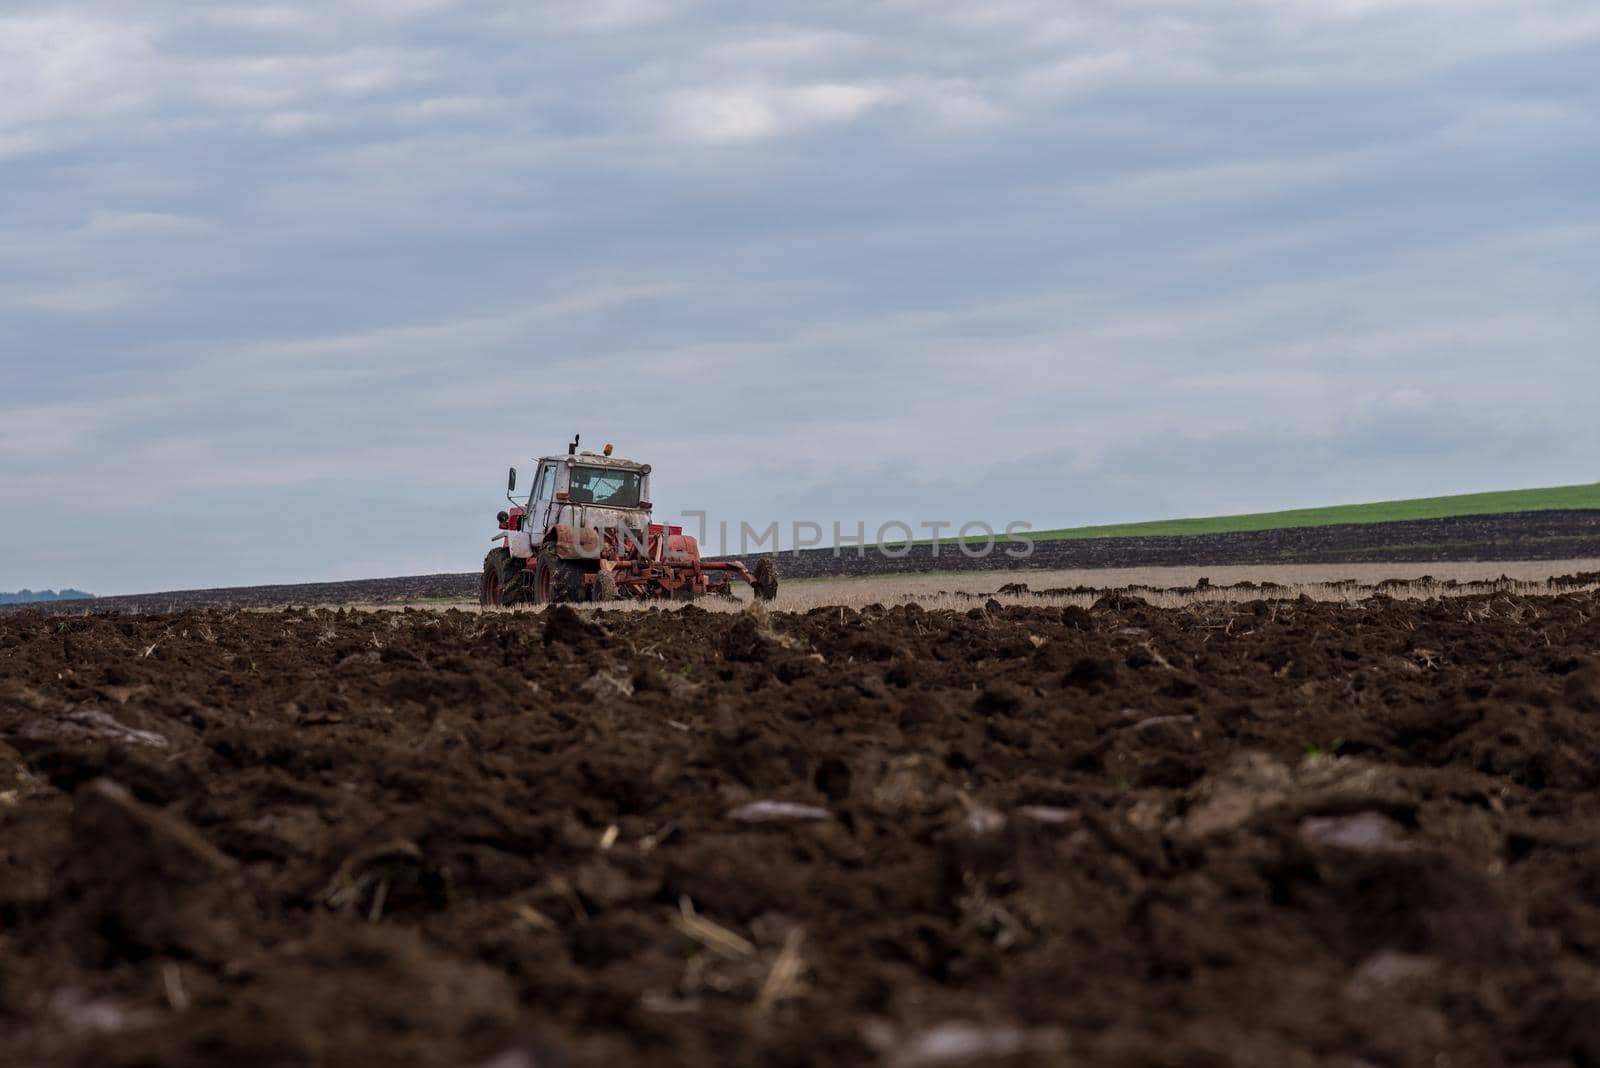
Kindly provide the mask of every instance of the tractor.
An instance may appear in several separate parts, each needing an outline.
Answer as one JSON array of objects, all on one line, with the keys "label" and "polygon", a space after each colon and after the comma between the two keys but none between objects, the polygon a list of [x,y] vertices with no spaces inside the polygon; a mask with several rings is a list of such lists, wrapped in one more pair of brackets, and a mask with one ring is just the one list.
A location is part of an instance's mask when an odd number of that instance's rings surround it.
[{"label": "tractor", "polygon": [[565,455],[540,457],[527,498],[517,500],[517,468],[510,468],[506,495],[511,507],[497,514],[499,532],[490,539],[501,543],[485,557],[479,601],[484,607],[636,599],[689,600],[707,594],[734,595],[734,583],[750,584],[757,599],[771,600],[777,593],[777,570],[771,557],[761,559],[752,571],[739,561],[701,559],[697,541],[679,526],[651,523],[650,465],[614,457],[610,443],[600,453],[578,452],[579,438],[575,436]]}]

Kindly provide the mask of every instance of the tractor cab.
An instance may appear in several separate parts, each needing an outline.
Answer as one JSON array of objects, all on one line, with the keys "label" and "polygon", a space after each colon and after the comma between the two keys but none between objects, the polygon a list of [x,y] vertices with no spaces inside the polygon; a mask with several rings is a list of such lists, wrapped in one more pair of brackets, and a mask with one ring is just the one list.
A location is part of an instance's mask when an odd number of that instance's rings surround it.
[{"label": "tractor cab", "polygon": [[518,528],[534,536],[534,543],[544,540],[539,536],[557,525],[594,528],[623,527],[642,530],[648,523],[651,506],[649,494],[650,466],[612,456],[609,444],[602,453],[572,452],[564,456],[548,456],[539,458],[528,497],[520,509],[525,522]]}]

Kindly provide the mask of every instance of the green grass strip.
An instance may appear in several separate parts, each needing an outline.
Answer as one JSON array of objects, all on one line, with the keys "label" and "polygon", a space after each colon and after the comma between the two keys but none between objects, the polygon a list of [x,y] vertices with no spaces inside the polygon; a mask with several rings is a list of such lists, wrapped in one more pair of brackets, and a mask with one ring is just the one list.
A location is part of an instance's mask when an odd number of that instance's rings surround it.
[{"label": "green grass strip", "polygon": [[[1600,483],[1582,485],[1449,496],[1238,515],[1092,526],[1029,533],[1022,536],[1038,541],[1218,534],[1353,524],[1367,524],[1555,510],[1600,510]],[[951,544],[959,539],[940,539]]]}]

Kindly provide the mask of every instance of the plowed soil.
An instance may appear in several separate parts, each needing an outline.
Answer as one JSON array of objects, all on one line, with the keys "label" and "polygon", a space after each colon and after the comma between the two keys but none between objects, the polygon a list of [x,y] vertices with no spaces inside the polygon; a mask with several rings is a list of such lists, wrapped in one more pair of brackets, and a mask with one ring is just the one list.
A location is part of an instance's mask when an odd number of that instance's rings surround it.
[{"label": "plowed soil", "polygon": [[800,616],[671,612],[518,614],[282,612],[0,617],[0,1064],[55,1066],[686,1065],[1539,1066],[1600,1064],[1600,595],[1215,604],[1163,610],[1117,595],[1092,607],[822,608]]}]

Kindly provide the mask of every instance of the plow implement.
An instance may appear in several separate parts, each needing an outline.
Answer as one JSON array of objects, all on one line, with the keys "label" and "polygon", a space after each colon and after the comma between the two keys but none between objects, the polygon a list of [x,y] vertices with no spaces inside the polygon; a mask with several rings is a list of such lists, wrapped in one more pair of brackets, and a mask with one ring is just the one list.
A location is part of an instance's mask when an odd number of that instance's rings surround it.
[{"label": "plow implement", "polygon": [[652,525],[649,529],[648,551],[642,556],[625,556],[600,561],[600,574],[608,573],[619,594],[643,597],[658,596],[686,599],[701,596],[714,591],[731,592],[731,583],[740,582],[751,587],[759,599],[770,599],[776,594],[777,578],[773,562],[767,558],[759,560],[753,573],[742,561],[705,561],[700,558],[695,540],[682,534],[681,528]]}]

